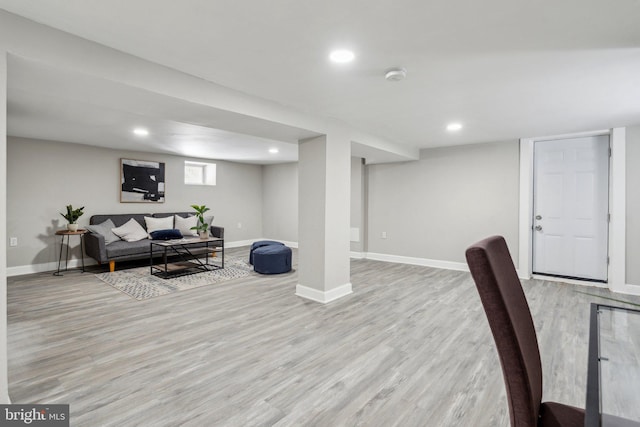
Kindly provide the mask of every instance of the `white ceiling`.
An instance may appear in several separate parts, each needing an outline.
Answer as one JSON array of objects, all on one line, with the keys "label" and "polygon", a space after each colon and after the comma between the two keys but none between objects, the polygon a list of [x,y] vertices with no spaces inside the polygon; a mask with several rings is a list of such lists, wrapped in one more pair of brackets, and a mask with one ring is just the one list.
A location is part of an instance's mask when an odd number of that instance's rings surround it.
[{"label": "white ceiling", "polygon": [[[297,141],[319,135],[312,132],[275,123],[250,118],[154,93],[95,77],[56,68],[14,56],[9,56],[8,113],[8,134],[15,136],[78,143],[118,149],[168,153],[191,157],[218,159],[260,164],[291,162],[297,160]],[[132,130],[140,127],[148,129],[150,133],[147,137],[136,136]],[[277,154],[268,153],[271,148],[279,149]],[[231,129],[235,131],[222,130],[218,128]]]},{"label": "white ceiling", "polygon": [[[301,1],[159,0],[93,1],[85,0],[0,0],[0,8],[33,20],[243,92],[326,117],[332,117],[387,140],[420,148],[504,140],[594,130],[640,123],[640,0],[544,0],[536,1],[510,0],[396,0],[392,1],[346,0]],[[105,120],[94,124],[103,127],[113,145],[117,124],[137,121],[132,113],[105,102],[95,108],[52,94],[33,112],[38,90],[14,87],[10,77],[9,100],[9,129],[22,132],[36,119],[55,130],[57,124],[80,117],[84,123],[94,123],[94,112]],[[214,131],[212,123],[199,123],[173,110],[168,99],[163,114],[142,111],[139,116],[154,116],[149,125],[162,130],[163,142],[177,153],[189,155],[186,140],[202,145],[219,140],[219,150],[228,139],[262,149],[265,143]],[[335,65],[326,60],[330,50],[337,47],[353,48],[357,59],[351,64]],[[406,67],[409,76],[402,82],[386,82],[383,77],[385,70],[397,66]],[[463,122],[464,128],[456,134],[447,133],[444,126],[452,120]],[[288,139],[303,135],[305,131],[287,128],[282,132]],[[281,150],[297,150],[291,140],[283,139]],[[92,143],[91,129],[85,129],[82,138]],[[131,89],[132,103],[142,95]]]}]

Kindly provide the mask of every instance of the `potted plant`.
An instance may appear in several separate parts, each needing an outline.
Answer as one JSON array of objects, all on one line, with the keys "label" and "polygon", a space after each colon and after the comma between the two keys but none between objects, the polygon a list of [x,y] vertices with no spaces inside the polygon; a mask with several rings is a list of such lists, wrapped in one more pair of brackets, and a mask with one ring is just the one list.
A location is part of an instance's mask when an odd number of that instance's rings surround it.
[{"label": "potted plant", "polygon": [[78,230],[78,226],[77,221],[79,217],[83,215],[83,211],[84,207],[81,207],[77,209],[73,209],[73,205],[66,205],[67,214],[60,213],[68,222],[67,229],[74,232]]},{"label": "potted plant", "polygon": [[190,205],[196,212],[197,221],[197,225],[190,228],[197,231],[201,239],[207,239],[209,236],[209,224],[205,220],[204,213],[210,210],[209,208],[204,205],[201,206],[197,205]]}]

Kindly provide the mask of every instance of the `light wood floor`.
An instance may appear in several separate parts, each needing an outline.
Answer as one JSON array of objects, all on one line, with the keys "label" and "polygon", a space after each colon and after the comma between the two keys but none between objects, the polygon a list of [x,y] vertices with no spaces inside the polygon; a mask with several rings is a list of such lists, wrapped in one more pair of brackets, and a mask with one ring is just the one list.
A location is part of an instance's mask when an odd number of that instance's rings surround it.
[{"label": "light wood floor", "polygon": [[[62,278],[41,274],[10,278],[8,287],[9,333],[9,391],[13,403],[70,403],[72,426],[508,426],[508,418],[503,381],[495,347],[474,286],[468,273],[364,260],[351,261],[354,294],[324,306],[294,296],[297,273],[273,276],[257,275],[138,302],[86,273],[70,272]],[[609,291],[542,281],[525,281],[524,285],[538,330],[545,375],[544,398],[584,407],[586,376],[589,302],[608,302],[580,291],[611,297]],[[247,256],[248,248],[229,250],[227,254]]]}]

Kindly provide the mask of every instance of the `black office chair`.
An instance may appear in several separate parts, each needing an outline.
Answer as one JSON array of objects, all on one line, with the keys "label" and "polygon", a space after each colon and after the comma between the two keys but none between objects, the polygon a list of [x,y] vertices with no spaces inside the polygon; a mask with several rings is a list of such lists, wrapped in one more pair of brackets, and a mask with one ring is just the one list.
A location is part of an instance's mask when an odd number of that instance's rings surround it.
[{"label": "black office chair", "polygon": [[469,247],[466,252],[466,259],[477,288],[498,350],[506,388],[512,427],[584,427],[584,410],[575,407],[553,402],[542,402],[542,369],[536,333],[529,307],[504,238],[500,236],[493,236],[476,243]]}]

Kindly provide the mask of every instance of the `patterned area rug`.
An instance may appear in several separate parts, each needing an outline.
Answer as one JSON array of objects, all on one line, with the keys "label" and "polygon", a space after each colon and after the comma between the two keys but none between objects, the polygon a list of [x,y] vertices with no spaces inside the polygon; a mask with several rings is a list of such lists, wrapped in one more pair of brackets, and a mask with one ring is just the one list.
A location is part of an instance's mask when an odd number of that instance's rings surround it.
[{"label": "patterned area rug", "polygon": [[106,283],[137,300],[144,300],[149,298],[217,283],[247,276],[253,272],[253,267],[242,259],[228,256],[225,259],[225,268],[223,269],[175,277],[176,278],[165,279],[151,275],[149,267],[142,267],[106,273],[95,274],[95,276]]}]

